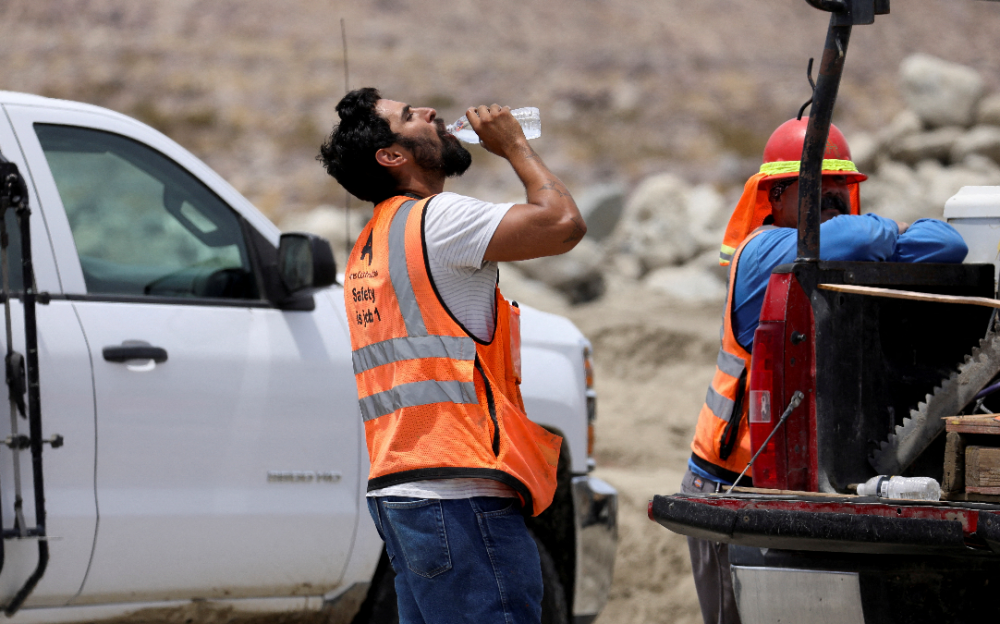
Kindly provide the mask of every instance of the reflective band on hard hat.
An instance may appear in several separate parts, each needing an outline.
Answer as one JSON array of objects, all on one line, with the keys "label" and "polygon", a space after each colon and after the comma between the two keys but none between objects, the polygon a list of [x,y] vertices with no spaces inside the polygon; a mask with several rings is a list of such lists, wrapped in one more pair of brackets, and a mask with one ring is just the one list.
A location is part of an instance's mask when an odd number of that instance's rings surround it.
[{"label": "reflective band on hard hat", "polygon": [[743,373],[745,369],[745,365],[743,359],[737,356],[720,349],[717,361],[717,365],[718,369],[727,375],[738,379]]},{"label": "reflective band on hard hat", "polygon": [[728,398],[722,395],[710,386],[708,390],[705,403],[716,417],[724,421],[729,422],[733,413],[735,405],[735,401]]},{"label": "reflective band on hard hat", "polygon": [[377,367],[392,363],[410,360],[430,358],[445,358],[468,361],[473,360],[476,354],[475,342],[470,338],[450,336],[421,336],[417,337],[396,338],[375,343],[353,351],[352,355],[354,372],[358,374]]},{"label": "reflective band on hard hat", "polygon": [[399,208],[391,223],[389,233],[389,266],[390,278],[407,331],[410,336],[426,336],[427,332],[423,317],[415,296],[407,267],[405,245],[405,235],[407,219],[416,201],[408,201]]},{"label": "reflective band on hard hat", "polygon": [[478,403],[474,382],[442,381],[431,380],[398,385],[389,390],[372,395],[359,400],[360,409],[363,420],[366,422],[394,412],[402,408],[448,402],[458,404],[474,404]]},{"label": "reflective band on hard hat", "polygon": [[[778,162],[765,163],[761,165],[760,172],[769,175],[776,175],[790,173],[799,173],[801,166],[801,161],[776,161]],[[822,171],[857,173],[859,172],[856,166],[852,161],[825,159],[822,162]]]}]

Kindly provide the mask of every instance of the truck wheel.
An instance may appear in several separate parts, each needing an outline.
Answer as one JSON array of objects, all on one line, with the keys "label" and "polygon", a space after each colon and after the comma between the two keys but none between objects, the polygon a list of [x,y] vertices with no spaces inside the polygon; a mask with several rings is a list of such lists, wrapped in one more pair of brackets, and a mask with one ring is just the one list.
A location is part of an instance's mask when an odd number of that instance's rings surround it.
[{"label": "truck wheel", "polygon": [[567,605],[566,593],[560,580],[558,571],[553,559],[544,545],[532,531],[531,535],[537,546],[541,563],[544,593],[543,592],[541,622],[543,624],[569,624],[569,609]]},{"label": "truck wheel", "polygon": [[350,624],[399,624],[395,583],[395,573],[388,561],[388,558],[384,551],[377,567],[375,577],[367,597],[353,620]]}]

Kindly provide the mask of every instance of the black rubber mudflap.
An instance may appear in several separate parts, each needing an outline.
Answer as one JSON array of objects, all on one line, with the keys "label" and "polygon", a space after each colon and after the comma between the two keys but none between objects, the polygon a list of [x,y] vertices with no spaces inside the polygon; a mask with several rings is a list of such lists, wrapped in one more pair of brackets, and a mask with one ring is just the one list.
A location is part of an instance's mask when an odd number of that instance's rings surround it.
[{"label": "black rubber mudflap", "polygon": [[980,512],[979,515],[976,535],[985,540],[993,552],[1000,554],[1000,514],[983,512]]}]

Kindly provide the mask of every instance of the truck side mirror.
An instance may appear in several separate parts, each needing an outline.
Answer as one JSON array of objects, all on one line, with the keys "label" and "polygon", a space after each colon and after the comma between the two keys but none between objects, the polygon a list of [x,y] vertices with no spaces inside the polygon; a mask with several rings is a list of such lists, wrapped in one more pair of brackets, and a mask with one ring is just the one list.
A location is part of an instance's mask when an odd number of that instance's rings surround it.
[{"label": "truck side mirror", "polygon": [[336,267],[333,253],[329,242],[324,238],[308,233],[287,233],[281,235],[278,250],[278,268],[282,281],[290,294],[307,294],[336,283]]}]

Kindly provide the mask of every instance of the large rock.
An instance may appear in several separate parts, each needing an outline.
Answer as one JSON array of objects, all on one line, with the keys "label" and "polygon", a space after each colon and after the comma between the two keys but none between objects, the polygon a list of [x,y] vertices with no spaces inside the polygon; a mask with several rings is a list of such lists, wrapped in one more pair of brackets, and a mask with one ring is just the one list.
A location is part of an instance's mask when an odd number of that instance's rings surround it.
[{"label": "large rock", "polygon": [[724,266],[720,265],[720,250],[717,248],[711,249],[704,252],[690,261],[686,266],[692,266],[700,268],[715,276],[718,280],[724,284],[728,282],[728,276],[730,265]]},{"label": "large rock", "polygon": [[687,194],[685,201],[690,232],[701,248],[707,247],[718,244],[723,238],[725,222],[720,222],[725,209],[725,199],[712,185],[702,184],[691,189]]},{"label": "large rock", "polygon": [[876,137],[868,133],[862,132],[852,135],[849,142],[852,159],[859,171],[863,173],[870,173],[874,170],[882,153],[881,147]]},{"label": "large rock", "polygon": [[908,107],[918,114],[925,125],[932,128],[951,125],[967,127],[974,122],[978,104],[984,93],[984,83],[982,77],[973,69],[924,54],[915,54],[904,60],[900,67],[903,95]]},{"label": "large rock", "polygon": [[1000,185],[1000,166],[984,156],[971,154],[957,165],[946,167],[936,160],[924,160],[914,169],[900,163],[890,162],[884,163],[876,174],[861,186],[862,208],[864,212],[874,212],[882,216],[910,223],[920,218],[942,218],[944,203],[963,186],[983,186]]},{"label": "large rock", "polygon": [[607,260],[605,267],[606,271],[612,273],[618,278],[622,278],[631,281],[637,280],[643,276],[646,271],[641,259],[637,256],[631,253],[625,252],[609,254]]},{"label": "large rock", "polygon": [[991,125],[1000,126],[1000,93],[992,94],[982,99],[979,104],[976,118],[977,124]]},{"label": "large rock", "polygon": [[353,247],[355,240],[372,215],[372,206],[366,203],[364,208],[357,208],[347,211],[342,208],[326,205],[321,205],[309,211],[291,214],[281,220],[279,227],[284,232],[306,232],[318,235],[327,239],[333,248],[338,270],[344,270],[347,255]]},{"label": "large rock", "polygon": [[923,163],[917,168],[917,174],[925,182],[924,195],[930,209],[924,216],[942,219],[944,204],[964,186],[987,186],[1000,185],[1000,169],[990,160],[974,154],[967,157],[961,164],[945,168],[935,164]]},{"label": "large rock", "polygon": [[[964,158],[960,165],[967,170],[982,176],[985,180],[995,180],[1000,179],[1000,164],[988,157],[976,154],[971,154]],[[995,181],[993,184],[985,184],[988,185],[998,185]]]},{"label": "large rock", "polygon": [[621,220],[609,244],[612,252],[629,254],[639,259],[643,274],[661,267],[680,264],[695,256],[707,246],[716,245],[721,238],[724,201],[711,186],[692,187],[674,174],[661,174],[645,179],[629,198]]},{"label": "large rock", "polygon": [[951,156],[954,161],[961,162],[968,156],[973,154],[985,156],[996,162],[1000,162],[1000,127],[996,126],[983,125],[974,127],[956,140],[951,151]]},{"label": "large rock", "polygon": [[587,225],[587,239],[594,241],[602,241],[606,239],[613,233],[623,213],[625,202],[625,193],[623,187],[618,184],[603,184],[588,187],[574,197],[578,207]]},{"label": "large rock", "polygon": [[692,263],[681,267],[664,267],[650,273],[643,281],[648,288],[667,294],[674,299],[687,304],[700,304],[717,303],[723,301],[726,295],[726,285],[709,271]]},{"label": "large rock", "polygon": [[907,222],[930,215],[931,207],[923,195],[923,185],[915,170],[902,163],[887,161],[880,166],[875,174],[870,176],[869,180],[861,184],[860,191],[862,212],[874,212],[885,217]]},{"label": "large rock", "polygon": [[595,242],[584,239],[578,243],[576,247],[568,253],[556,256],[533,259],[516,263],[516,267],[530,278],[537,280],[562,293],[573,303],[582,303],[599,298],[605,291],[603,268],[605,261],[605,251]]},{"label": "large rock", "polygon": [[502,263],[499,269],[499,286],[506,299],[523,303],[544,311],[560,314],[564,314],[568,306],[568,300],[563,294],[549,287],[540,281],[529,278],[513,263]]},{"label": "large rock", "polygon": [[909,136],[923,131],[923,123],[918,115],[910,109],[905,109],[897,114],[890,123],[877,134],[876,141],[878,145],[878,150],[891,151],[898,142]]},{"label": "large rock", "polygon": [[914,165],[924,160],[931,159],[946,161],[951,158],[952,152],[957,140],[963,135],[963,129],[956,126],[947,126],[930,131],[910,135],[897,140],[887,153],[893,159]]}]

